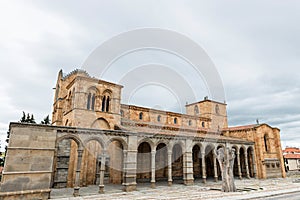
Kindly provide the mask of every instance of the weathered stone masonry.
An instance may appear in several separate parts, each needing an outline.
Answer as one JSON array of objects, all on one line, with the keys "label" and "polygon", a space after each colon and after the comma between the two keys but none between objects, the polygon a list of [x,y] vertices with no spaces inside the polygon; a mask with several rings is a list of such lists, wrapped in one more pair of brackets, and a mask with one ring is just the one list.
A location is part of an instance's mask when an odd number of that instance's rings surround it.
[{"label": "weathered stone masonry", "polygon": [[106,184],[119,184],[123,186],[124,191],[131,191],[136,189],[137,183],[148,182],[153,188],[159,180],[166,182],[171,186],[174,181],[188,185],[193,184],[195,179],[200,179],[204,182],[212,180],[217,181],[221,179],[220,167],[217,161],[216,151],[220,148],[235,148],[235,155],[233,173],[236,178],[256,178],[285,177],[280,140],[280,130],[265,124],[260,124],[232,127],[228,127],[227,118],[226,104],[207,99],[186,105],[186,114],[170,112],[132,105],[121,104],[121,91],[123,86],[90,77],[85,71],[76,70],[65,76],[60,70],[57,81],[52,116],[52,126],[15,123],[10,124],[11,135],[0,190],[0,199],[18,199],[22,198],[33,199],[48,199],[51,188],[62,188],[69,187],[74,188],[74,196],[80,195],[80,187],[91,185],[99,185],[99,193],[104,193]]}]

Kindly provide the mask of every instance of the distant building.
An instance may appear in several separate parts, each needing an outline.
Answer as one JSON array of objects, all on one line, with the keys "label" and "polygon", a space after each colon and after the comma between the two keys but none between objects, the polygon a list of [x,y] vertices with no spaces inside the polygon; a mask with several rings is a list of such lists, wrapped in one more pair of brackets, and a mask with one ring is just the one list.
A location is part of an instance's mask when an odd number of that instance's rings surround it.
[{"label": "distant building", "polygon": [[300,149],[295,147],[286,147],[283,151],[284,162],[286,167],[286,170],[289,171],[300,170]]}]

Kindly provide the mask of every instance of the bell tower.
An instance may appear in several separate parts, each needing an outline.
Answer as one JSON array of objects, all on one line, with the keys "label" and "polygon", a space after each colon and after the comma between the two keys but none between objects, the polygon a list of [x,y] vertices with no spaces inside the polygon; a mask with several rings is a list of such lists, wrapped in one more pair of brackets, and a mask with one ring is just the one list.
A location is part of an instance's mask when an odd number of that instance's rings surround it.
[{"label": "bell tower", "polygon": [[56,125],[82,127],[85,128],[108,129],[112,130],[120,125],[120,106],[121,90],[123,86],[90,77],[87,72],[80,70],[75,70],[64,76],[63,75],[62,71],[59,72],[55,90],[55,94],[52,117],[52,124]]},{"label": "bell tower", "polygon": [[227,116],[227,112],[226,108],[227,104],[211,100],[210,100],[206,97],[205,96],[204,100],[194,103],[186,105],[186,112],[188,115],[192,115],[211,119],[210,126],[209,126],[211,131],[214,132],[218,132],[222,130],[223,128],[227,128],[228,127]]}]

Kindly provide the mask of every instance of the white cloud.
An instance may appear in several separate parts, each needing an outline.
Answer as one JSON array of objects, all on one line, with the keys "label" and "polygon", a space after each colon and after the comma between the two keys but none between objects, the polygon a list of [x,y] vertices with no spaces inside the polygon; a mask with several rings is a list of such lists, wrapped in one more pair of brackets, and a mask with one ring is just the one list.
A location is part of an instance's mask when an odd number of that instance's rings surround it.
[{"label": "white cloud", "polygon": [[186,35],[201,45],[212,59],[219,71],[225,87],[230,124],[234,125],[254,123],[257,118],[281,129],[283,145],[300,145],[300,139],[297,135],[299,131],[299,103],[300,77],[299,64],[300,29],[297,23],[300,16],[299,2],[295,1],[282,2],[277,0],[240,2],[230,0],[225,2],[215,1],[202,2],[190,1],[162,1],[158,4],[154,1],[87,1],[75,4],[71,1],[58,1],[54,0],[50,2],[46,1],[1,1],[0,6],[0,63],[1,69],[0,78],[1,82],[0,91],[1,95],[0,102],[0,130],[6,134],[9,121],[18,121],[23,111],[34,113],[38,121],[51,112],[51,107],[53,98],[52,89],[55,83],[57,74],[60,68],[67,72],[79,67],[87,57],[99,44],[112,36],[124,31],[140,27],[159,27],[174,30]]}]

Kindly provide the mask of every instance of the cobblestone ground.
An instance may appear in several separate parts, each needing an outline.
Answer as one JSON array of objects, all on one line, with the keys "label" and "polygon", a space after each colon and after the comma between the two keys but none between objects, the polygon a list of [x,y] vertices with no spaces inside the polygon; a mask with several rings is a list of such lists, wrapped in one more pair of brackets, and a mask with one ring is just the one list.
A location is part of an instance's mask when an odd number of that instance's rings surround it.
[{"label": "cobblestone ground", "polygon": [[218,182],[208,181],[205,185],[199,181],[195,181],[194,186],[186,186],[182,184],[176,183],[170,187],[165,183],[157,183],[156,188],[154,189],[150,188],[150,184],[138,184],[137,191],[131,192],[122,192],[121,186],[109,185],[105,187],[105,194],[98,194],[98,187],[94,186],[84,187],[80,189],[80,197],[72,197],[73,188],[61,189],[53,189],[51,193],[51,199],[64,200],[70,199],[79,200],[98,200],[117,199],[130,200],[134,199],[143,200],[166,199],[170,200],[175,199],[216,199],[223,200],[246,199],[254,199],[281,194],[291,193],[300,191],[300,181],[294,181],[299,179],[293,177],[283,179],[272,179],[264,180],[252,179],[234,180],[239,192],[231,193],[224,193],[220,191],[221,185],[221,181]]}]

